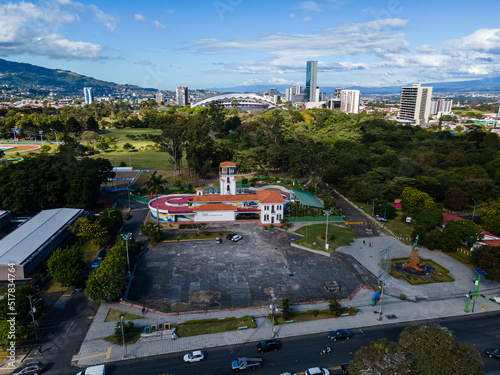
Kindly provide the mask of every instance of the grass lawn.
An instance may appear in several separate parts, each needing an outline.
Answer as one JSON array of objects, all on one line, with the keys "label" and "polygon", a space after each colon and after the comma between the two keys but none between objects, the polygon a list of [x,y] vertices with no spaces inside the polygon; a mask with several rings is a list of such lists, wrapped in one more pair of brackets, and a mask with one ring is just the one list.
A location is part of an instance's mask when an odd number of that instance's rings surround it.
[{"label": "grass lawn", "polygon": [[161,130],[156,130],[149,128],[133,128],[117,129],[113,127],[113,128],[101,130],[97,133],[101,136],[106,137],[115,137],[121,139],[126,139],[129,141],[126,135],[129,134],[137,136],[143,134],[156,134],[161,135]]},{"label": "grass lawn", "polygon": [[128,313],[112,308],[111,307],[106,317],[105,322],[107,322],[120,321],[122,315],[124,316],[124,320],[126,320],[145,319],[143,318],[145,317],[137,315]]},{"label": "grass lawn", "polygon": [[238,330],[241,327],[254,328],[256,327],[251,316],[246,316],[241,318],[212,319],[201,320],[197,321],[188,321],[182,324],[174,326],[177,328],[176,333],[179,337],[185,337],[208,334]]},{"label": "grass lawn", "polygon": [[[153,170],[157,169],[174,168],[170,160],[170,156],[168,153],[159,151],[145,150],[130,152],[121,149],[113,150],[111,149],[94,156],[95,157],[100,157],[110,160],[112,166],[114,167],[116,157],[116,165],[119,166],[123,161],[127,167],[131,162],[133,169],[149,169]],[[130,155],[130,162],[129,161],[129,153]],[[134,144],[132,140],[130,143]]]},{"label": "grass lawn", "polygon": [[59,292],[67,290],[68,287],[64,287],[62,286],[57,282],[53,279],[51,279],[44,285],[43,290],[44,293],[50,293]]},{"label": "grass lawn", "polygon": [[453,252],[455,253],[445,253],[449,256],[460,262],[470,268],[473,269],[475,268],[473,264],[472,266],[471,260],[471,256],[469,255],[458,252]]},{"label": "grass lawn", "polygon": [[[292,317],[290,318],[294,323],[311,321],[334,318],[337,317],[330,313],[326,310],[311,310],[306,312],[294,312]],[[356,315],[359,311],[359,309],[353,307],[351,308],[343,308],[342,314],[347,313],[351,316]],[[275,320],[277,325],[286,324],[286,322],[280,314],[275,314]],[[316,316],[313,312],[317,311]]]},{"label": "grass lawn", "polygon": [[[126,345],[127,344],[134,344],[139,340],[144,329],[143,327],[133,327],[133,332],[124,336]],[[123,339],[121,334],[119,335],[112,334],[102,340],[115,344],[119,345],[123,345]]]},{"label": "grass lawn", "polygon": [[325,250],[325,245],[326,223],[322,224],[313,224],[306,226],[304,226],[296,230],[296,232],[305,236],[295,241],[296,244],[310,248],[314,250],[329,252],[332,252],[339,247],[344,246],[348,246],[356,237],[354,233],[348,228],[344,228],[329,224],[328,227],[328,235],[329,239],[328,244],[330,245],[329,250]]}]

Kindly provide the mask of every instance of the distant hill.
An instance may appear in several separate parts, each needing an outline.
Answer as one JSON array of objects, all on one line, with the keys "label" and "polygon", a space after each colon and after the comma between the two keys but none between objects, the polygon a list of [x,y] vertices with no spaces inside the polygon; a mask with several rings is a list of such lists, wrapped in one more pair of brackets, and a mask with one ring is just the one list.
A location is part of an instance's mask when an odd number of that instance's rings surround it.
[{"label": "distant hill", "polygon": [[11,85],[18,88],[36,91],[46,91],[46,90],[68,94],[81,94],[84,87],[93,87],[97,96],[104,95],[123,89],[157,91],[154,89],[143,89],[137,86],[131,85],[122,85],[111,82],[103,81],[65,70],[50,69],[30,64],[14,62],[0,59],[0,85]]},{"label": "distant hill", "polygon": [[[467,81],[445,82],[422,83],[422,85],[433,87],[433,92],[454,92],[485,91],[500,91],[500,77],[491,77],[493,78]],[[340,85],[335,87],[320,87],[321,92],[325,92],[327,94],[333,94],[336,87],[340,87],[347,89],[360,90],[361,94],[400,94],[402,86],[373,87],[355,86],[347,87]],[[222,92],[264,92],[269,91],[270,88],[277,88],[279,92],[286,92],[284,91],[292,85],[253,85],[249,86],[240,86],[220,88],[212,88],[211,90]]]}]

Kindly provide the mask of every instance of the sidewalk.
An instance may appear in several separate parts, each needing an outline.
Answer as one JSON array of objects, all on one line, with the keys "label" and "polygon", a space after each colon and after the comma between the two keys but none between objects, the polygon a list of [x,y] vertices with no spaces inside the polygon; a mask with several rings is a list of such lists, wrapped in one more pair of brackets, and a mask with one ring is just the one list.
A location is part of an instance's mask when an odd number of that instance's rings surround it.
[{"label": "sidewalk", "polygon": [[[125,358],[125,348],[101,340],[113,333],[116,322],[104,322],[110,307],[126,312],[140,315],[142,310],[117,303],[101,305],[97,313],[78,354],[73,357],[73,364],[80,366],[87,366],[178,352],[186,353],[194,350],[225,346],[231,346],[249,343],[271,338],[272,326],[267,316],[269,308],[246,309],[166,316],[148,312],[146,318],[133,321],[138,326],[147,326],[152,324],[167,323],[173,324],[196,319],[239,317],[250,315],[255,317],[257,328],[199,336],[195,336],[171,340],[170,334],[163,340],[150,341],[142,340],[133,345],[127,345]],[[365,327],[465,315],[487,313],[481,309],[486,305],[487,311],[500,311],[500,306],[479,298],[475,312],[465,313],[466,296],[437,301],[429,301],[411,302],[384,295],[383,303],[382,320],[378,320],[380,305],[371,306],[371,291],[362,288],[351,301],[342,303],[345,307],[356,307],[361,309],[356,316],[335,318],[301,323],[295,323],[276,326],[276,332],[280,338],[327,332],[334,329],[347,328],[356,331]],[[326,309],[327,302],[317,304],[297,305],[293,306],[294,310],[303,311],[314,309]]]}]

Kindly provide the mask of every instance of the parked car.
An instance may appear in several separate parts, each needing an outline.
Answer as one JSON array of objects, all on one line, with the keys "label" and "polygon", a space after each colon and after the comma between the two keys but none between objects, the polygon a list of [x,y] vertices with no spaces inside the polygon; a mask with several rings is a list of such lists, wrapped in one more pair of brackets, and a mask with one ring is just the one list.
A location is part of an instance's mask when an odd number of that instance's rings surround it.
[{"label": "parked car", "polygon": [[89,367],[84,371],[78,373],[77,375],[105,375],[105,365],[96,365],[98,366],[93,366]]},{"label": "parked car", "polygon": [[97,258],[98,259],[103,260],[106,255],[106,250],[102,250],[98,253]]},{"label": "parked car", "polygon": [[116,243],[114,239],[109,241],[108,241],[105,246],[107,248],[112,248],[115,244]]},{"label": "parked car", "polygon": [[240,235],[236,235],[232,237],[231,240],[235,242],[237,242],[242,239],[242,236]]},{"label": "parked car", "polygon": [[35,362],[31,363],[28,363],[23,366],[25,367],[20,368],[13,373],[13,375],[34,375],[41,374],[43,370],[43,364],[40,362]]},{"label": "parked car", "polygon": [[353,335],[351,331],[347,329],[339,329],[337,330],[331,331],[328,335],[328,339],[330,339],[332,341],[336,341],[342,339],[344,339],[349,340]]},{"label": "parked car", "polygon": [[486,350],[486,354],[491,358],[496,357],[494,358],[500,359],[500,349],[495,349],[491,348]]},{"label": "parked car", "polygon": [[188,363],[192,363],[202,361],[204,358],[205,357],[203,352],[201,351],[193,351],[193,352],[186,354],[183,358],[184,362]]},{"label": "parked car", "polygon": [[256,350],[259,352],[275,351],[279,350],[280,346],[280,342],[274,339],[270,339],[258,343],[256,346]]},{"label": "parked car", "polygon": [[132,217],[131,213],[129,211],[124,217],[125,220],[130,220]]},{"label": "parked car", "polygon": [[96,259],[95,259],[92,264],[91,267],[92,268],[94,269],[99,267],[102,261],[102,259],[98,259],[100,258]]},{"label": "parked car", "polygon": [[215,239],[215,243],[218,244],[220,244],[222,242],[221,238],[217,237]]},{"label": "parked car", "polygon": [[231,240],[235,235],[236,237],[236,234],[231,233],[227,235],[226,238],[227,240]]},{"label": "parked car", "polygon": [[324,368],[316,367],[312,367],[314,368],[310,368],[305,371],[305,375],[330,375],[330,371],[328,369]]},{"label": "parked car", "polygon": [[376,220],[380,222],[387,222],[388,220],[387,218],[382,216],[376,215]]},{"label": "parked car", "polygon": [[75,292],[80,292],[85,288],[86,284],[86,279],[82,279],[76,283],[75,288]]}]

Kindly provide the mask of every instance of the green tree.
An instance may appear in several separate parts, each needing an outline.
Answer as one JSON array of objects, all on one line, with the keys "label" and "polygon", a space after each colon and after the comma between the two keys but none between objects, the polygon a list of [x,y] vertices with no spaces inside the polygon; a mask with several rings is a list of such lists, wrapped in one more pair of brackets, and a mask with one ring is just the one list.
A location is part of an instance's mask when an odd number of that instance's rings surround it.
[{"label": "green tree", "polygon": [[123,226],[123,222],[124,218],[122,213],[119,209],[115,208],[107,208],[103,210],[98,219],[99,222],[102,227],[106,228],[108,233],[112,233],[116,231]]},{"label": "green tree", "polygon": [[493,233],[500,234],[500,200],[496,200],[496,201],[485,203],[480,204],[476,212],[481,218],[481,222],[484,229]]},{"label": "green tree", "polygon": [[141,233],[149,237],[150,241],[154,244],[158,243],[161,237],[161,227],[157,224],[151,223],[153,222],[149,222],[145,224],[141,224],[140,229]]},{"label": "green tree", "polygon": [[435,205],[433,198],[426,193],[410,187],[405,187],[400,197],[403,207],[411,214],[417,213],[425,208],[429,208]]},{"label": "green tree", "polygon": [[292,308],[291,310],[290,300],[289,298],[285,298],[283,299],[282,299],[280,307],[282,314],[284,320],[289,320],[293,315]]},{"label": "green tree", "polygon": [[433,324],[428,326],[410,326],[404,329],[400,336],[399,343],[401,350],[409,355],[412,360],[412,374],[430,375],[441,374],[445,375],[460,374],[484,374],[482,367],[483,362],[479,352],[473,344],[459,342],[450,330],[444,329],[438,325]]},{"label": "green tree", "polygon": [[500,281],[500,247],[485,246],[481,246],[474,249],[471,255],[472,259],[471,260],[474,265],[483,269],[487,273],[489,281],[490,280]]},{"label": "green tree", "polygon": [[450,187],[446,192],[444,202],[443,200],[443,205],[448,208],[456,211],[463,210],[467,205],[467,197],[464,191],[457,187]]},{"label": "green tree", "polygon": [[130,150],[135,150],[135,148],[132,144],[128,143],[126,143],[123,145],[123,149],[125,150],[132,151]]},{"label": "green tree", "polygon": [[165,180],[162,175],[157,175],[157,171],[154,171],[152,175],[151,173],[149,180],[145,183],[150,192],[154,193],[155,194],[156,202],[156,213],[157,225],[159,225],[159,211],[158,198],[158,194],[162,189],[163,185],[167,183],[167,182],[166,178]]},{"label": "green tree", "polygon": [[349,370],[350,374],[355,375],[375,374],[392,375],[412,374],[411,365],[411,361],[399,347],[397,343],[390,341],[383,337],[367,346],[361,347],[355,354],[355,358],[349,363]]},{"label": "green tree", "polygon": [[421,210],[414,215],[414,219],[417,221],[418,225],[424,226],[426,230],[430,230],[437,227],[443,223],[443,211],[441,206],[437,205],[431,207],[425,208]]},{"label": "green tree", "polygon": [[107,229],[97,220],[93,220],[85,217],[79,217],[75,222],[75,223],[70,226],[70,230],[78,236],[90,240],[95,244],[98,245],[102,244],[108,233]]},{"label": "green tree", "polygon": [[340,316],[342,313],[342,307],[340,303],[335,299],[330,301],[328,307],[328,311],[335,316]]},{"label": "green tree", "polygon": [[452,233],[456,235],[460,240],[462,242],[472,245],[483,238],[484,238],[484,232],[481,227],[470,220],[462,219],[460,220],[448,220],[444,229],[443,232],[448,233]]},{"label": "green tree", "polygon": [[78,246],[72,246],[74,247],[59,248],[53,252],[47,263],[48,268],[50,273],[55,280],[63,286],[66,286],[77,282],[84,268],[85,264],[83,260],[83,249]]},{"label": "green tree", "polygon": [[85,130],[99,130],[99,125],[95,119],[94,116],[90,116],[87,120],[85,126]]}]

